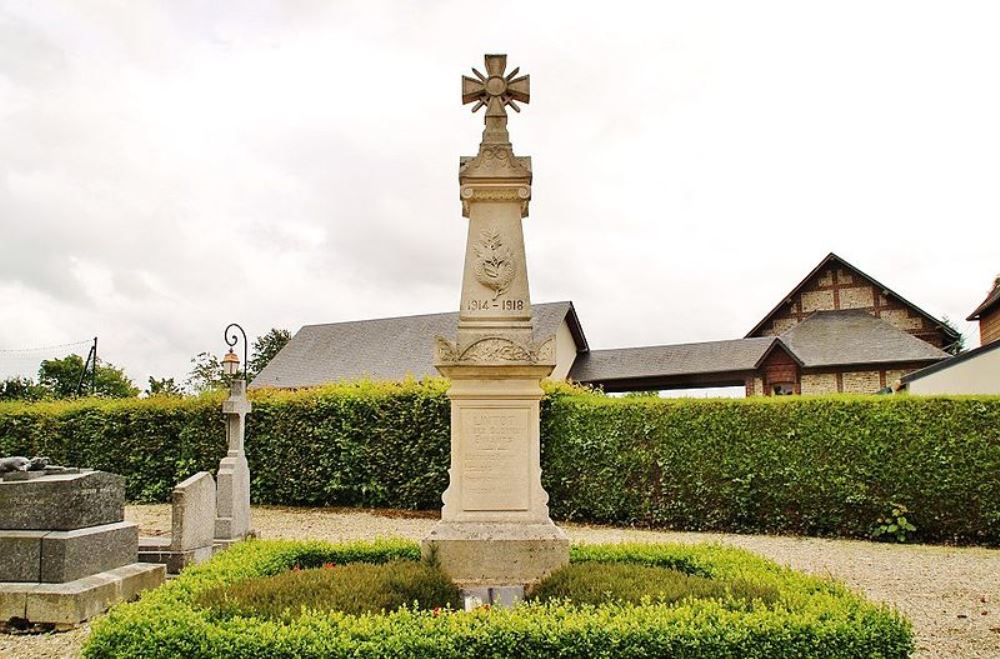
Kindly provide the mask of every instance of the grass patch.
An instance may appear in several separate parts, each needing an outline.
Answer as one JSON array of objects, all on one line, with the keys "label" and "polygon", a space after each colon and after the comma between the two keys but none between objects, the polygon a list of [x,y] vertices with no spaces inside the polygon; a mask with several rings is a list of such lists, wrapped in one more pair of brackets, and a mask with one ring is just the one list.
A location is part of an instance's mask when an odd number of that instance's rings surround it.
[{"label": "grass patch", "polygon": [[756,600],[772,606],[781,596],[774,586],[753,583],[745,579],[715,579],[687,574],[675,569],[625,563],[574,563],[557,570],[537,585],[527,599],[531,601],[544,602],[555,600],[567,601],[576,605],[588,604],[595,605],[612,603],[637,605],[646,603],[671,604],[698,598],[710,598],[747,609]]},{"label": "grass patch", "polygon": [[460,608],[459,590],[440,569],[419,562],[398,560],[385,564],[350,563],[340,566],[330,563],[319,569],[297,569],[272,576],[247,579],[231,585],[214,586],[195,596],[195,604],[211,610],[224,617],[241,616],[289,621],[307,611],[336,611],[354,615],[391,612],[406,606],[418,609]]}]

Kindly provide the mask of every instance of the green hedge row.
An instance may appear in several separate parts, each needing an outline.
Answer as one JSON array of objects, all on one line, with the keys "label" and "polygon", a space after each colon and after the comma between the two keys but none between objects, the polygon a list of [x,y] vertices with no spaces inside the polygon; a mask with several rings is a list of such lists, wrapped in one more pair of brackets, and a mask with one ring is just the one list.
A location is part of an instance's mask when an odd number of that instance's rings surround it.
[{"label": "green hedge row", "polygon": [[200,592],[246,579],[277,574],[298,565],[306,567],[360,561],[377,563],[399,558],[417,559],[420,547],[404,541],[334,545],[319,542],[253,541],[239,544],[146,595],[137,603],[117,607],[96,623],[83,651],[86,658],[145,657],[196,659],[203,657],[407,657],[438,658],[523,656],[594,659],[602,657],[685,657],[689,659],[732,657],[779,659],[905,659],[913,652],[912,628],[899,614],[883,605],[870,604],[835,582],[799,574],[741,550],[719,546],[643,545],[585,546],[573,549],[572,560],[668,565],[722,580],[737,578],[777,590],[779,598],[773,604],[736,602],[725,598],[686,600],[677,604],[575,606],[567,602],[523,604],[510,609],[477,609],[470,612],[401,610],[386,614],[354,616],[337,612],[307,611],[290,622],[219,614],[193,604]]},{"label": "green hedge row", "polygon": [[[907,535],[914,541],[1000,544],[1000,397],[792,397],[738,400],[615,398],[558,385],[549,389],[542,408],[543,479],[555,518],[707,530],[869,537],[894,504],[904,505],[916,530]],[[249,416],[247,450],[252,470],[254,502],[266,504],[436,508],[446,484],[449,455],[449,407],[444,380],[419,383],[355,383],[299,392],[258,392],[253,396],[254,412]],[[198,470],[214,470],[226,450],[219,395],[196,398],[0,405],[0,454],[45,454],[60,462],[110,470],[126,476],[128,497],[135,501],[165,501],[174,484]]]}]

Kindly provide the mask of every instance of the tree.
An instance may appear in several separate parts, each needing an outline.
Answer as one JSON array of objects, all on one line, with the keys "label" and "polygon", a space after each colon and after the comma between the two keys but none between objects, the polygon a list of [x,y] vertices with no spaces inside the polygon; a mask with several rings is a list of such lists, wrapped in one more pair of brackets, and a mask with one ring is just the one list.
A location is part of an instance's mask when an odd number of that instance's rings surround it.
[{"label": "tree", "polygon": [[184,395],[183,388],[175,383],[175,378],[155,378],[151,376],[148,379],[148,386],[146,392],[146,396],[163,396],[180,397]]},{"label": "tree", "polygon": [[48,390],[44,387],[36,383],[30,378],[16,376],[0,381],[0,401],[9,401],[13,400],[30,401],[37,401],[43,399],[48,396]]},{"label": "tree", "polygon": [[208,352],[201,352],[190,360],[193,366],[185,382],[187,387],[197,394],[226,387],[228,383],[228,379],[224,374],[221,362],[217,356]]},{"label": "tree", "polygon": [[284,329],[272,328],[265,334],[257,338],[252,345],[252,350],[247,369],[248,380],[253,380],[273,358],[291,339],[291,332]]},{"label": "tree", "polygon": [[966,337],[962,333],[954,322],[950,320],[948,316],[942,316],[942,324],[947,328],[953,331],[958,337],[953,343],[944,347],[944,351],[953,355],[957,355],[966,350]]},{"label": "tree", "polygon": [[[55,398],[68,398],[76,396],[86,363],[80,355],[72,354],[62,359],[42,360],[39,370],[39,385],[47,389]],[[127,398],[137,396],[139,391],[121,369],[110,363],[97,363],[93,378],[94,382],[94,395],[109,398]],[[89,392],[89,372],[79,393]]]}]

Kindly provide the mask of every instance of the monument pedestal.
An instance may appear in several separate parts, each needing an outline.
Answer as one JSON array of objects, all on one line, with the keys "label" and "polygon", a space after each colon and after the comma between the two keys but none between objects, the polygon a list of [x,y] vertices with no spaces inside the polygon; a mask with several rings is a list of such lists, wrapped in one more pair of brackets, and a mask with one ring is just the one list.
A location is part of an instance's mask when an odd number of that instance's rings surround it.
[{"label": "monument pedestal", "polygon": [[138,525],[124,521],[124,477],[99,471],[77,470],[72,472],[45,474],[27,479],[9,473],[0,478],[0,622],[15,619],[67,628],[73,626],[103,612],[118,602],[132,599],[143,590],[159,586],[165,579],[165,566],[136,562],[138,550]]},{"label": "monument pedestal", "polygon": [[433,556],[449,576],[460,586],[531,585],[569,561],[568,537],[548,518],[548,496],[541,484],[539,420],[540,380],[553,369],[550,363],[527,364],[438,364],[439,370],[454,382],[448,393],[452,402],[451,425],[452,429],[450,483],[443,496],[442,520],[422,542],[425,557]]},{"label": "monument pedestal", "polygon": [[453,580],[463,588],[479,586],[531,585],[569,561],[569,541],[564,532],[551,522],[540,524],[475,522],[445,522],[441,521],[423,540],[423,553],[425,558],[433,557]]}]

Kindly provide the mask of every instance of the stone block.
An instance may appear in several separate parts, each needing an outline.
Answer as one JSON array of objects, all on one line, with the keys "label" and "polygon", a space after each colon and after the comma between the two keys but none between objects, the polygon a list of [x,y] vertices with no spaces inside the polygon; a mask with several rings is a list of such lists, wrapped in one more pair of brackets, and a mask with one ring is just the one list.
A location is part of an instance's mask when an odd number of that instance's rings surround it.
[{"label": "stone block", "polygon": [[243,540],[251,531],[250,504],[250,473],[245,455],[238,453],[233,456],[232,452],[221,460],[217,476],[216,515],[214,537],[216,541]]},{"label": "stone block", "polygon": [[100,471],[85,471],[74,474],[56,474],[26,481],[0,481],[0,530],[25,530],[66,531],[119,522],[124,519],[124,477]]},{"label": "stone block", "polygon": [[[24,619],[26,612],[26,606],[27,594],[24,592],[8,592],[5,588],[5,584],[0,581],[0,622],[5,622],[15,618],[20,619]],[[15,584],[19,586],[23,584]]]},{"label": "stone block", "polygon": [[179,574],[185,567],[207,561],[214,553],[217,548],[214,544],[204,547],[189,550],[177,551],[171,550],[169,538],[140,538],[138,557],[139,561],[145,563],[157,563],[166,565],[168,574]]},{"label": "stone block", "polygon": [[492,605],[501,608],[511,608],[524,599],[525,589],[523,585],[515,585],[511,586],[498,586],[490,588],[490,600]]},{"label": "stone block", "polygon": [[44,535],[41,541],[41,566],[38,581],[49,583],[64,583],[133,563],[137,560],[138,538],[138,526],[130,521],[104,525],[70,531],[51,532]]},{"label": "stone block", "polygon": [[165,566],[134,563],[62,584],[16,583],[0,583],[0,614],[5,620],[14,617],[23,618],[32,623],[68,626],[76,625],[104,612],[115,604],[135,598],[141,591],[161,585],[165,579]]},{"label": "stone block", "polygon": [[41,562],[41,541],[46,532],[42,531],[0,531],[0,582],[33,582],[39,580],[39,570]]},{"label": "stone block", "polygon": [[463,603],[463,607],[465,611],[471,611],[485,604],[490,604],[490,589],[487,587],[468,587],[460,590],[460,596]]},{"label": "stone block", "polygon": [[569,542],[567,536],[553,524],[442,522],[435,526],[423,542],[422,551],[425,557],[433,555],[443,569],[460,587],[528,585],[534,584],[556,569],[569,563]]},{"label": "stone block", "polygon": [[176,551],[196,550],[212,546],[215,535],[216,505],[216,483],[209,472],[199,472],[176,486],[172,494],[171,550]]}]

